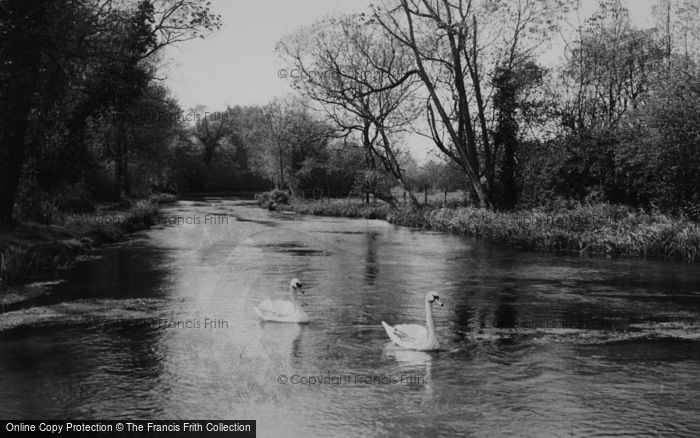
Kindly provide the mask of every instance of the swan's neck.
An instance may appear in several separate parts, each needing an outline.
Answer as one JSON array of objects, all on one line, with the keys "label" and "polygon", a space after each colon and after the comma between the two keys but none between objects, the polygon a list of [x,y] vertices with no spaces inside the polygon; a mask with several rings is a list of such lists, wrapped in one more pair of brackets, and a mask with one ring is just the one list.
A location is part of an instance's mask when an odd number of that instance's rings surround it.
[{"label": "swan's neck", "polygon": [[436,334],[434,320],[433,321],[432,303],[426,300],[425,304],[426,314],[426,326],[428,334],[428,342],[433,344],[436,340]]},{"label": "swan's neck", "polygon": [[296,289],[290,286],[290,290],[291,300],[296,309],[300,307],[297,298],[297,294]]}]

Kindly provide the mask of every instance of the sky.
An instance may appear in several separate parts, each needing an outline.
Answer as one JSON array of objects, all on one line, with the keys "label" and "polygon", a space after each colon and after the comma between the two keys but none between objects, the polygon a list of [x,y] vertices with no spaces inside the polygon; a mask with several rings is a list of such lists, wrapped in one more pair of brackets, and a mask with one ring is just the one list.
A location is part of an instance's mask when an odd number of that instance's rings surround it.
[{"label": "sky", "polygon": [[326,16],[366,11],[369,7],[370,0],[261,0],[253,1],[231,0],[211,0],[211,9],[222,16],[223,25],[219,30],[205,38],[182,43],[177,47],[170,48],[166,54],[166,83],[185,110],[199,104],[205,105],[209,110],[223,110],[228,105],[264,105],[276,96],[282,96],[291,92],[289,81],[278,77],[278,71],[286,65],[276,56],[274,49],[277,42],[300,27],[307,26]]},{"label": "sky", "polygon": [[[202,104],[208,111],[222,111],[228,106],[264,105],[277,96],[281,97],[292,92],[289,79],[279,78],[279,70],[288,67],[275,53],[274,49],[277,42],[301,27],[308,26],[329,15],[368,11],[372,0],[211,0],[211,9],[222,16],[222,27],[204,39],[197,39],[169,48],[164,57],[164,68],[165,84],[186,110]],[[633,21],[637,24],[649,23],[652,0],[624,0],[627,4]],[[411,141],[410,149],[419,161],[425,161],[429,147],[425,139],[416,138]],[[596,8],[597,0],[583,0],[582,20]]]}]

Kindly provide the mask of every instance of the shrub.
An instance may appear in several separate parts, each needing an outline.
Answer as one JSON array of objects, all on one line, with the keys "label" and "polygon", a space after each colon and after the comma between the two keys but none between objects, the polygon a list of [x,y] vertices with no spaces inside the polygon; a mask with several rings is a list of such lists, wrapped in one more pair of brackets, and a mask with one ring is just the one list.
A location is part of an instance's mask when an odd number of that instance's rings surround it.
[{"label": "shrub", "polygon": [[289,195],[284,190],[275,189],[269,192],[264,192],[260,194],[256,194],[255,198],[258,202],[258,203],[262,208],[266,208],[270,210],[276,210],[278,206],[284,204],[288,204],[289,200]]}]

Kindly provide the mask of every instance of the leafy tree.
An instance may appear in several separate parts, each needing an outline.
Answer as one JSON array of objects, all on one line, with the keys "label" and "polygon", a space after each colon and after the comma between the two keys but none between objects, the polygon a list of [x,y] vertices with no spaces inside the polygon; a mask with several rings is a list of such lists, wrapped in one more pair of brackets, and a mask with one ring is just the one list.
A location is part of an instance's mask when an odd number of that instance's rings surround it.
[{"label": "leafy tree", "polygon": [[668,83],[657,83],[644,105],[629,116],[629,122],[620,132],[620,146],[616,151],[615,160],[619,176],[617,182],[628,203],[686,214],[697,219],[700,215],[700,138],[700,71],[696,68],[691,76],[684,67],[686,74],[679,75]]},{"label": "leafy tree", "polygon": [[501,208],[510,209],[514,208],[518,202],[519,154],[520,145],[524,139],[523,130],[521,125],[525,124],[529,126],[536,122],[533,113],[541,110],[547,104],[541,99],[532,95],[531,91],[541,87],[545,73],[544,69],[533,62],[507,63],[496,68],[492,80],[494,89],[493,106],[496,113],[495,126],[493,136],[493,147],[497,162],[497,182],[494,195],[496,204]]},{"label": "leafy tree", "polygon": [[571,51],[562,76],[565,93],[561,106],[562,128],[561,143],[563,151],[559,167],[554,176],[559,191],[566,196],[581,199],[589,197],[617,202],[625,202],[626,195],[618,189],[615,157],[619,147],[618,131],[629,112],[643,105],[652,84],[660,79],[659,72],[664,57],[662,46],[651,30],[640,30],[632,26],[628,11],[619,0],[602,0],[599,9],[578,31],[578,40],[569,44]]},{"label": "leafy tree", "polygon": [[555,26],[560,10],[566,2],[554,1],[502,2],[495,1],[400,0],[387,2],[375,10],[374,16],[394,39],[412,52],[417,71],[428,95],[426,111],[430,134],[438,149],[463,170],[479,203],[488,207],[493,206],[497,156],[492,137],[493,128],[492,107],[489,98],[488,79],[499,65],[497,60],[510,57],[510,67],[523,61],[543,42]]},{"label": "leafy tree", "polygon": [[[23,171],[29,184],[37,183],[42,191],[81,178],[89,163],[85,143],[87,123],[90,118],[108,110],[122,111],[142,97],[153,77],[153,69],[157,55],[165,46],[200,36],[219,25],[219,17],[210,13],[208,5],[199,0],[143,0],[132,4],[111,0],[29,0],[25,1],[7,0],[0,3],[0,100],[4,103],[0,125],[0,221],[10,220]],[[115,168],[123,167],[129,151],[122,140],[123,147],[115,149]],[[120,176],[116,184],[129,187]]]}]

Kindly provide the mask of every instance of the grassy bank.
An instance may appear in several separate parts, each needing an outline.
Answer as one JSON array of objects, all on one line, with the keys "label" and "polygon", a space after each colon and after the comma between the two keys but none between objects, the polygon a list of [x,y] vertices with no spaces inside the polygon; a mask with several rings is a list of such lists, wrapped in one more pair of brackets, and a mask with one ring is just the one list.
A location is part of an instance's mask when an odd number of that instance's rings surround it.
[{"label": "grassy bank", "polygon": [[381,202],[377,202],[366,204],[358,200],[336,199],[324,199],[312,201],[305,201],[293,199],[287,204],[278,204],[275,209],[279,210],[292,211],[301,214],[324,216],[373,219],[387,219],[391,211],[389,206],[385,203]]},{"label": "grassy bank", "polygon": [[531,250],[631,256],[655,257],[692,262],[700,262],[700,225],[684,218],[676,218],[658,213],[645,213],[627,207],[606,204],[578,205],[546,209],[523,210],[512,212],[499,212],[470,207],[442,208],[423,207],[419,209],[408,207],[390,208],[385,204],[363,204],[359,201],[333,200],[302,201],[292,199],[288,204],[277,207],[303,214],[384,219],[394,224],[428,230],[450,232]]},{"label": "grassy bank", "polygon": [[106,204],[98,205],[94,212],[85,214],[63,214],[56,218],[55,223],[46,226],[34,223],[25,223],[19,224],[10,229],[0,230],[0,290],[9,285],[21,283],[56,275],[68,268],[78,255],[86,252],[97,245],[116,242],[122,239],[128,234],[151,226],[159,204],[173,201],[174,197],[170,195],[155,195],[149,199],[136,201],[126,205]]}]

